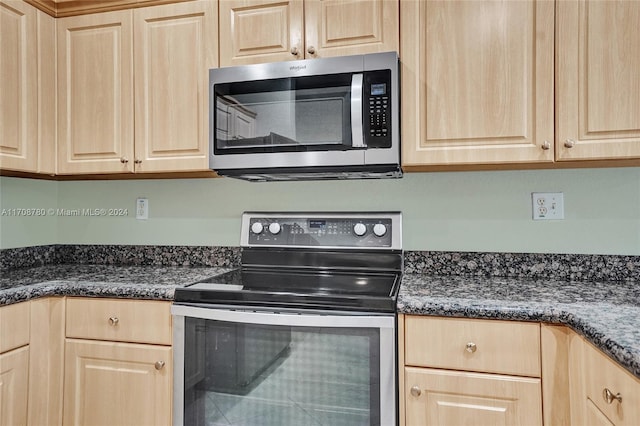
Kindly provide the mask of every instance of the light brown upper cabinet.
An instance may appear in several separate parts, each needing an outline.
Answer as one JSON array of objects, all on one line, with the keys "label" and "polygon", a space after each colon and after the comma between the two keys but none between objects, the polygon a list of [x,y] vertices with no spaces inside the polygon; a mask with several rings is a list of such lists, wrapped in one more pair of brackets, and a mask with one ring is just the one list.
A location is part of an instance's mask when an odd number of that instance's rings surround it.
[{"label": "light brown upper cabinet", "polygon": [[563,0],[556,3],[557,68],[556,127],[556,154],[558,160],[589,160],[640,158],[640,30],[640,1],[567,1]]},{"label": "light brown upper cabinet", "polygon": [[554,1],[418,1],[401,1],[402,118],[403,168],[418,170],[423,166],[553,162],[554,158],[553,72]]},{"label": "light brown upper cabinet", "polygon": [[0,82],[0,169],[53,174],[55,170],[55,25],[54,19],[24,2],[16,0],[1,0],[0,5]]},{"label": "light brown upper cabinet", "polygon": [[216,3],[210,0],[198,2],[134,9],[135,152],[135,172],[147,172],[201,170],[208,170],[208,134],[209,124],[208,91],[209,69],[217,66],[217,16]]},{"label": "light brown upper cabinet", "polygon": [[294,60],[308,58],[339,56],[399,50],[399,6],[397,0],[290,0],[286,1],[262,0],[220,0],[220,65],[224,66]]},{"label": "light brown upper cabinet", "polygon": [[58,173],[63,174],[86,173],[153,172],[207,170],[208,163],[208,69],[216,66],[217,14],[214,2],[203,0],[170,5],[64,18],[58,19]]}]

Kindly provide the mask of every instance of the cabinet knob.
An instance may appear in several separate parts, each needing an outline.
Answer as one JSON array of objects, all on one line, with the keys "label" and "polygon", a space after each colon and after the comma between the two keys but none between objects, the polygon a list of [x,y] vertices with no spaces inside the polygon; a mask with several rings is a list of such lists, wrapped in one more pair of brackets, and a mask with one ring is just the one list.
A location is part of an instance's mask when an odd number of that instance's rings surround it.
[{"label": "cabinet knob", "polygon": [[156,370],[160,370],[164,368],[165,362],[163,361],[159,361],[155,362],[155,368]]},{"label": "cabinet knob", "polygon": [[566,139],[564,143],[564,146],[567,148],[573,148],[575,145],[575,140],[571,139]]},{"label": "cabinet knob", "polygon": [[292,55],[297,57],[299,55],[299,51],[297,46],[293,46],[290,51],[290,52]]},{"label": "cabinet knob", "polygon": [[129,162],[129,160],[125,157],[121,157],[120,162],[123,164],[125,164]]},{"label": "cabinet knob", "polygon": [[307,50],[307,51],[310,55],[314,55],[316,54],[316,50],[314,46],[309,46]]},{"label": "cabinet knob", "polygon": [[609,404],[610,404],[615,400],[616,400],[620,403],[622,403],[622,397],[620,393],[614,394],[608,388],[604,388],[606,389],[603,389],[603,397],[605,401]]},{"label": "cabinet knob", "polygon": [[142,162],[142,160],[136,159],[134,161],[135,164],[141,164]]},{"label": "cabinet knob", "polygon": [[465,347],[465,350],[470,353],[475,353],[477,349],[477,345],[476,344],[472,342],[468,342]]},{"label": "cabinet knob", "polygon": [[549,150],[551,147],[551,145],[549,141],[546,140],[542,143],[541,148],[544,150]]},{"label": "cabinet knob", "polygon": [[411,395],[415,397],[419,397],[421,394],[421,390],[418,385],[414,385],[410,390]]},{"label": "cabinet knob", "polygon": [[119,319],[116,317],[110,317],[108,321],[111,326],[115,326],[119,323]]}]

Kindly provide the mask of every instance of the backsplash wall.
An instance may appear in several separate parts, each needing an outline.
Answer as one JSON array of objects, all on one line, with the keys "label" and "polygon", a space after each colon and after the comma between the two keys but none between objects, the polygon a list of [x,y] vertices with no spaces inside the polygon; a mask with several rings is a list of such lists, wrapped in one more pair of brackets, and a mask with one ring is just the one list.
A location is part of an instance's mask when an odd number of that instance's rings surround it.
[{"label": "backsplash wall", "polygon": [[[235,246],[239,243],[240,214],[246,210],[398,210],[403,212],[403,242],[406,250],[605,254],[640,255],[640,167],[610,169],[537,170],[523,171],[411,173],[398,180],[248,183],[231,179],[190,179],[56,182],[4,177],[0,177],[0,208],[5,209],[0,220],[0,249],[51,244],[115,244]],[[564,192],[565,221],[532,221],[531,216],[531,192]],[[135,220],[135,201],[138,196],[149,199],[149,220]],[[128,216],[84,215],[82,209],[128,209]],[[11,216],[7,209],[37,208],[46,210],[44,216]],[[77,211],[81,212],[79,216],[63,215]]]}]

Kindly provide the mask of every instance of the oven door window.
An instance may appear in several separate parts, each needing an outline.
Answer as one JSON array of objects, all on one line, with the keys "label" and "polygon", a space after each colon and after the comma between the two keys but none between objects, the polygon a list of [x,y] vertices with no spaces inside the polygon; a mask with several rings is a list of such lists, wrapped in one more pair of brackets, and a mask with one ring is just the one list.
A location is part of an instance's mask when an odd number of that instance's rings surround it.
[{"label": "oven door window", "polygon": [[185,321],[184,378],[184,425],[272,425],[276,426],[323,425],[380,425],[381,349],[379,328],[298,327],[294,326],[249,324],[187,317]]},{"label": "oven door window", "polygon": [[353,74],[335,74],[319,76],[275,79],[238,83],[226,83],[214,84],[215,114],[215,136],[214,150],[215,154],[235,154],[243,152],[283,152],[298,151],[343,150],[352,148],[351,118]]}]

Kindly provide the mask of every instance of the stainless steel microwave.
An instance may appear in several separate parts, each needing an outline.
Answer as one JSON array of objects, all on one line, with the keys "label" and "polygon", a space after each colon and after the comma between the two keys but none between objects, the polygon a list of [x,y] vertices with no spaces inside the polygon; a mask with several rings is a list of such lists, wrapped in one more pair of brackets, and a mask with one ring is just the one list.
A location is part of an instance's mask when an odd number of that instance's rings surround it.
[{"label": "stainless steel microwave", "polygon": [[210,167],[219,174],[251,181],[371,178],[401,178],[398,56],[396,51],[372,54],[230,67],[210,70]]}]

